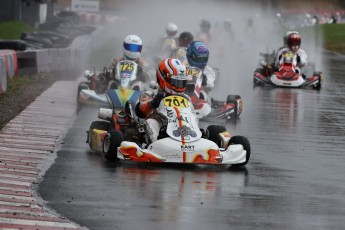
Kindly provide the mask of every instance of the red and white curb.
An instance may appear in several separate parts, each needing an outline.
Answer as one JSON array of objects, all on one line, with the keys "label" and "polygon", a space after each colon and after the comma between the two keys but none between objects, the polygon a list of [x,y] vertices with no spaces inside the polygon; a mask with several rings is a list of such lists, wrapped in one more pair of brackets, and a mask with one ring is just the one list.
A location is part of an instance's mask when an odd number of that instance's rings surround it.
[{"label": "red and white curb", "polygon": [[75,95],[76,89],[75,83],[70,81],[59,81],[43,93],[31,104],[15,118],[8,123],[0,132],[0,229],[47,229],[51,230],[72,229],[85,229],[70,221],[44,206],[44,204],[36,194],[34,188],[47,169],[49,168],[56,156],[55,150],[58,145],[58,140],[65,134],[68,124],[75,115],[76,105]]}]

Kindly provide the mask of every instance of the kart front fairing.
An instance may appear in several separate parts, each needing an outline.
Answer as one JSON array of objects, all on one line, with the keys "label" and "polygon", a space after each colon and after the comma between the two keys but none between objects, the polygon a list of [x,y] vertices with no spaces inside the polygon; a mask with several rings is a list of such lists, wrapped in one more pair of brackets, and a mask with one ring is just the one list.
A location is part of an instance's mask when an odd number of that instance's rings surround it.
[{"label": "kart front fairing", "polygon": [[176,95],[172,95],[174,96],[169,96],[165,98],[161,101],[160,105],[157,109],[158,112],[167,118],[167,134],[172,138],[178,141],[185,142],[191,142],[200,139],[202,135],[197,123],[197,117],[192,111],[190,103],[188,99],[184,97]]}]

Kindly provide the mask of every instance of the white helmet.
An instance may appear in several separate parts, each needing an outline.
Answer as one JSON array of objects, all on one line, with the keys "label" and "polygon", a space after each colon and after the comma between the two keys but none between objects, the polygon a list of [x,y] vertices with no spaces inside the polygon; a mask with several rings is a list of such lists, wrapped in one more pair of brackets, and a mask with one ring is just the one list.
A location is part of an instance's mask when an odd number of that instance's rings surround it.
[{"label": "white helmet", "polygon": [[124,40],[123,47],[123,51],[125,58],[133,60],[138,59],[141,55],[142,45],[142,41],[140,37],[136,35],[128,35]]},{"label": "white helmet", "polygon": [[168,35],[169,36],[175,36],[177,34],[178,30],[178,28],[176,24],[172,23],[168,23],[166,27],[166,32]]}]

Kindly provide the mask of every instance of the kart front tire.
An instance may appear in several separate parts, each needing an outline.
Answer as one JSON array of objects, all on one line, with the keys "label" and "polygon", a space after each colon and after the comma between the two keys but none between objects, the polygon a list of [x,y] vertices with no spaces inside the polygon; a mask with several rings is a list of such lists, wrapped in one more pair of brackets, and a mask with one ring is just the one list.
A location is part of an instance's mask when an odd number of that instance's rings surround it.
[{"label": "kart front tire", "polygon": [[246,137],[242,136],[234,136],[230,138],[229,145],[234,144],[241,144],[246,152],[247,152],[246,157],[246,161],[242,163],[238,164],[235,165],[238,166],[243,166],[247,164],[250,158],[251,152],[251,148],[249,140]]},{"label": "kart front tire", "polygon": [[77,93],[77,101],[78,109],[81,108],[81,102],[79,102],[79,95],[81,91],[85,89],[89,89],[89,88],[86,82],[81,82],[80,84],[79,82]]},{"label": "kart front tire", "polygon": [[87,138],[90,148],[92,149],[93,144],[92,141],[92,133],[94,129],[103,130],[108,131],[110,127],[110,123],[105,121],[93,121],[90,126],[88,133],[88,137]]},{"label": "kart front tire", "polygon": [[218,147],[222,148],[224,145],[224,144],[219,134],[226,131],[226,128],[224,126],[218,125],[209,125],[206,130],[206,134],[209,140],[212,141],[218,145]]},{"label": "kart front tire", "polygon": [[103,141],[103,154],[104,158],[108,161],[114,161],[118,160],[117,155],[117,149],[121,144],[121,143],[124,139],[124,138],[121,132],[117,131],[109,131],[106,135]]},{"label": "kart front tire", "polygon": [[88,84],[85,82],[81,82],[81,84],[80,82],[78,86],[77,97],[79,97],[79,93],[83,90],[85,89],[89,89]]}]

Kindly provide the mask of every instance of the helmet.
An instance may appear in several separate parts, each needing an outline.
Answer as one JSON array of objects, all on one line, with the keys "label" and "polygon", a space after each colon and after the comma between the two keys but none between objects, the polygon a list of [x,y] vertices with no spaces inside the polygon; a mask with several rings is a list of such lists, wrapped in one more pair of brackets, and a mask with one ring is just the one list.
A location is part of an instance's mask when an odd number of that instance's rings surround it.
[{"label": "helmet", "polygon": [[288,35],[287,40],[287,44],[290,49],[294,52],[295,52],[300,48],[301,42],[301,38],[299,34],[297,33],[292,33]]},{"label": "helmet", "polygon": [[187,47],[189,43],[193,41],[194,39],[194,38],[193,34],[187,31],[183,32],[179,35],[179,46],[183,47]]},{"label": "helmet", "polygon": [[176,24],[172,23],[168,23],[166,27],[166,31],[167,35],[172,37],[176,35],[178,31],[178,28]]},{"label": "helmet", "polygon": [[125,58],[128,59],[133,60],[138,59],[141,55],[142,46],[142,42],[141,38],[136,35],[128,35],[124,40],[123,46],[123,50]]},{"label": "helmet", "polygon": [[203,70],[207,64],[208,62],[209,55],[209,51],[207,47],[203,42],[199,41],[194,41],[190,43],[187,48],[187,54],[186,54],[188,62],[191,66],[195,66]]},{"label": "helmet", "polygon": [[163,90],[169,94],[173,94],[180,93],[185,91],[186,84],[187,82],[186,71],[186,67],[180,60],[173,58],[169,58],[162,60],[158,65],[158,67],[156,72],[157,82],[162,90]]},{"label": "helmet", "polygon": [[287,40],[289,35],[293,33],[300,34],[296,31],[287,31],[283,39],[284,45],[285,46],[287,46]]},{"label": "helmet", "polygon": [[202,19],[200,23],[200,27],[202,31],[202,32],[206,32],[208,33],[211,27],[211,25],[210,21],[203,19],[203,21]]}]

